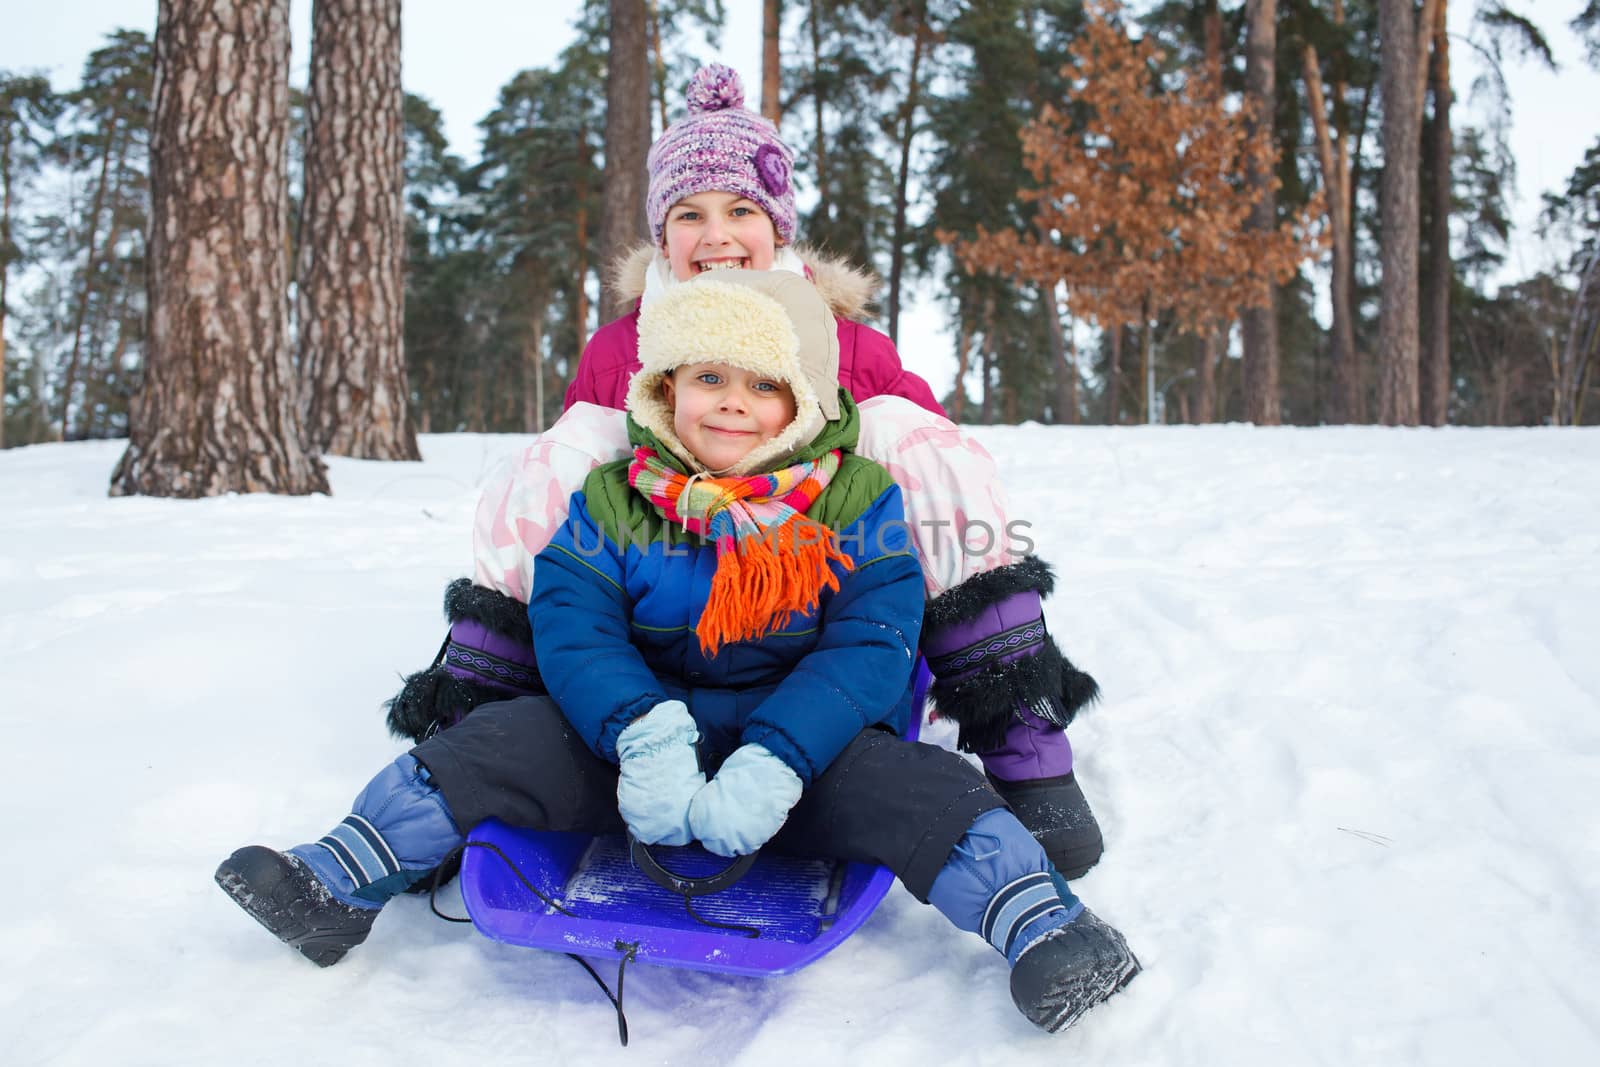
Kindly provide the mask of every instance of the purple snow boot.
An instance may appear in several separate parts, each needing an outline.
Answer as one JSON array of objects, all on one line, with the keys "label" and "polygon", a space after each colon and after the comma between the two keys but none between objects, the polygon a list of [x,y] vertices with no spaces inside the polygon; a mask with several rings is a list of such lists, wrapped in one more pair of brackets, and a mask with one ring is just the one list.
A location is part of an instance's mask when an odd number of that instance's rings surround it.
[{"label": "purple snow boot", "polygon": [[454,724],[479,705],[529,695],[543,695],[546,691],[538,671],[526,604],[461,577],[448,585],[444,600],[444,613],[452,626],[431,667],[408,676],[400,693],[388,702],[388,725],[392,735],[419,743],[439,730]]},{"label": "purple snow boot", "polygon": [[1104,852],[1101,831],[1073,772],[1073,752],[1064,730],[1078,710],[1098,697],[1097,683],[1070,663],[1047,633],[1040,600],[1053,589],[1053,575],[1045,562],[1029,555],[1020,562],[979,574],[935,598],[927,607],[922,647],[935,678],[932,694],[940,714],[959,724],[958,748],[978,754],[994,787],[1043,847],[1057,870],[1069,880],[1082,876]]}]

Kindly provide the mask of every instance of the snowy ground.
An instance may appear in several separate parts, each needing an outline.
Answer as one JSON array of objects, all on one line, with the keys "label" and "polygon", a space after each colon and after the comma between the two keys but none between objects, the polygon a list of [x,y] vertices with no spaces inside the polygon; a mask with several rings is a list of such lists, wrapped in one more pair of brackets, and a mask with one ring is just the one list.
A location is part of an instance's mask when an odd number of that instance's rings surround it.
[{"label": "snowy ground", "polygon": [[1082,780],[1107,834],[1108,857],[1076,888],[1128,936],[1148,972],[1070,1034],[1037,1034],[1010,1006],[1000,958],[897,888],[858,935],[807,971],[768,982],[635,967],[626,982],[633,1046],[618,1049],[610,1005],[570,960],[495,944],[405,898],[386,911],[370,941],[339,966],[321,971],[269,938],[210,882],[215,864],[241,843],[292,844],[326,830],[370,773],[402,749],[383,732],[379,702],[438,648],[442,586],[467,570],[467,533],[479,478],[522,438],[430,436],[423,465],[332,462],[332,498],[165,501],[104,496],[118,443],[34,447],[0,453],[0,683],[8,873],[0,882],[0,1025],[11,1064],[869,1063],[889,1067],[947,1064],[1556,1064],[1600,1062],[1600,432],[1036,428],[979,430],[1005,469],[1015,505],[1062,579],[1049,622],[1073,658],[1096,673],[1109,699],[1073,729]]}]

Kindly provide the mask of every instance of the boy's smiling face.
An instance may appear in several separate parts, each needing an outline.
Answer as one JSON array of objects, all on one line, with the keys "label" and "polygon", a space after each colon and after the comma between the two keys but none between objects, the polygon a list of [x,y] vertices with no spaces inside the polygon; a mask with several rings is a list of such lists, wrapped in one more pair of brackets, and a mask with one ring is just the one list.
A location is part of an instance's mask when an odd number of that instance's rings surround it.
[{"label": "boy's smiling face", "polygon": [[793,391],[786,382],[722,363],[706,362],[682,365],[661,380],[664,397],[673,410],[673,428],[680,441],[710,471],[728,469],[761,444],[776,437],[794,421],[797,411]]},{"label": "boy's smiling face", "polygon": [[685,281],[708,270],[732,268],[771,270],[775,260],[777,235],[772,221],[754,201],[727,192],[709,191],[690,196],[673,205],[667,213],[662,240],[673,276],[677,281]]}]

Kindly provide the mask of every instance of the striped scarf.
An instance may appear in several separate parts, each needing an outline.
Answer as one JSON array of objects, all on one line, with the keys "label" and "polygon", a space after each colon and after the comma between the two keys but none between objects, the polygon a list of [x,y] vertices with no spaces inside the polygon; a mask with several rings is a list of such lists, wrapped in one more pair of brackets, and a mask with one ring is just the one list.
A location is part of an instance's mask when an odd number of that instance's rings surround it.
[{"label": "striped scarf", "polygon": [[803,516],[841,466],[841,452],[835,449],[816,460],[795,464],[773,472],[740,477],[685,476],[667,465],[653,448],[637,447],[628,472],[629,485],[646,497],[667,519],[714,543],[718,559],[710,593],[696,629],[704,655],[712,657],[724,643],[758,639],[786,625],[794,614],[815,610],[824,587],[837,591],[840,584],[829,563],[838,562],[848,571],[854,564],[839,548],[836,532]]}]

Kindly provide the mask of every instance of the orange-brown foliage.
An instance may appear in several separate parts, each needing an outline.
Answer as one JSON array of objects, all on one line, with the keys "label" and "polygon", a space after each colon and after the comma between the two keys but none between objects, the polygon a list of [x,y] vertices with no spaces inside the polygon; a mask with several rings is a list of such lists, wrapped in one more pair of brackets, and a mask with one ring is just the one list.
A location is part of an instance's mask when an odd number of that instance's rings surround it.
[{"label": "orange-brown foliage", "polygon": [[1246,229],[1253,195],[1244,178],[1257,165],[1271,173],[1274,148],[1267,132],[1249,133],[1249,111],[1224,102],[1212,70],[1193,71],[1177,91],[1158,92],[1151,72],[1162,56],[1149,40],[1134,41],[1111,22],[1115,4],[1093,4],[1085,30],[1072,49],[1073,61],[1063,72],[1075,87],[1073,102],[1089,113],[1084,127],[1050,104],[1023,131],[1024,159],[1034,184],[1017,193],[1037,209],[1032,232],[984,230],[967,240],[942,230],[939,239],[952,247],[964,270],[998,273],[1046,285],[1064,281],[1076,312],[1105,327],[1140,321],[1170,310],[1181,329],[1200,333],[1232,318],[1242,306],[1262,306],[1268,291],[1262,280],[1287,281],[1301,261],[1320,250],[1323,236],[1311,229],[1324,210],[1316,201],[1272,232]]}]

